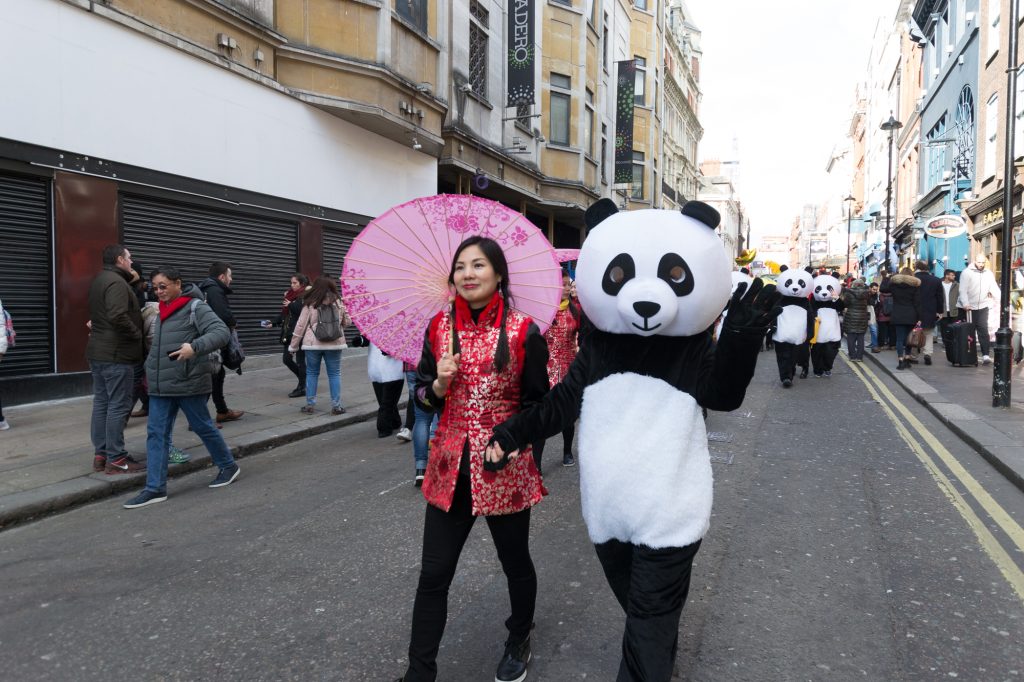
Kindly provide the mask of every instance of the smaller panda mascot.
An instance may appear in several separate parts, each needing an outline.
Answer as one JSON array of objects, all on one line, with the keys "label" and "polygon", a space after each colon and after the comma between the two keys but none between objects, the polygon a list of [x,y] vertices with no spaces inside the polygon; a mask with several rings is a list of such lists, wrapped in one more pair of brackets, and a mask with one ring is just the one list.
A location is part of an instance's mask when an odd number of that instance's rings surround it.
[{"label": "smaller panda mascot", "polygon": [[814,344],[811,351],[811,361],[815,377],[829,377],[839,349],[842,334],[839,315],[842,310],[843,304],[838,298],[840,291],[840,282],[834,275],[822,274],[813,279],[813,304],[817,321],[817,330]]},{"label": "smaller panda mascot", "polygon": [[813,277],[809,271],[797,269],[789,269],[784,266],[778,277],[778,293],[782,295],[782,312],[776,320],[773,336],[773,341],[782,385],[787,388],[792,386],[796,365],[801,367],[801,378],[807,378],[809,354],[808,341],[813,334],[815,315],[810,299],[813,288]]},{"label": "smaller panda mascot", "polygon": [[[742,284],[749,286],[753,279],[744,269],[731,272],[731,287],[730,296],[735,293],[738,287]],[[728,313],[728,307],[725,308],[715,325],[714,338],[717,340],[721,335],[721,331]]]},{"label": "smaller panda mascot", "polygon": [[[626,617],[617,681],[667,682],[672,675],[681,613],[688,593],[692,562],[709,527],[713,487],[707,437],[701,408],[726,411],[740,407],[755,370],[761,340],[774,316],[781,312],[774,286],[755,281],[739,285],[730,300],[731,261],[715,231],[720,215],[709,205],[691,200],[679,211],[653,209],[619,212],[611,200],[603,198],[585,212],[589,233],[579,255],[576,283],[581,308],[592,326],[566,376],[539,403],[496,426],[486,457],[491,466],[500,467],[532,442],[552,436],[579,418],[579,458],[582,514],[608,582]],[[712,340],[711,327],[728,302],[727,314],[717,345]]]}]

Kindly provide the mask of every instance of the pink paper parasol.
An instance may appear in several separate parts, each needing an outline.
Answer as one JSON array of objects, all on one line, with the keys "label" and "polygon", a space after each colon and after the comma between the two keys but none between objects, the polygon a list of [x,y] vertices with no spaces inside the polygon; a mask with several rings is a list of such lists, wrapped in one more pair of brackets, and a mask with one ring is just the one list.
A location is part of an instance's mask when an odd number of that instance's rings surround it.
[{"label": "pink paper parasol", "polygon": [[464,239],[477,234],[495,239],[502,247],[508,262],[514,308],[533,319],[543,333],[550,324],[559,306],[562,288],[561,271],[553,249],[540,231],[521,214],[497,202],[469,195],[438,195],[413,200],[390,209],[369,223],[354,241],[345,258],[341,279],[343,299],[350,315],[362,334],[387,353],[411,363],[419,362],[425,332],[431,318],[449,304],[451,294],[448,283],[448,276],[455,250]]},{"label": "pink paper parasol", "polygon": [[557,260],[562,263],[579,260],[580,249],[556,249],[555,252]]}]

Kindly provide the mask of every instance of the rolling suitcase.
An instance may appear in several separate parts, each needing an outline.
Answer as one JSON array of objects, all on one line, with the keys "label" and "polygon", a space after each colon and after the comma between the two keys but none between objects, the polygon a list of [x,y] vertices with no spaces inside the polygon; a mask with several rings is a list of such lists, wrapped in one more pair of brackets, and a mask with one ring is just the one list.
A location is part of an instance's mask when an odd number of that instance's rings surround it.
[{"label": "rolling suitcase", "polygon": [[947,326],[944,332],[944,344],[948,361],[955,366],[977,366],[978,362],[974,323],[969,321],[958,321]]}]

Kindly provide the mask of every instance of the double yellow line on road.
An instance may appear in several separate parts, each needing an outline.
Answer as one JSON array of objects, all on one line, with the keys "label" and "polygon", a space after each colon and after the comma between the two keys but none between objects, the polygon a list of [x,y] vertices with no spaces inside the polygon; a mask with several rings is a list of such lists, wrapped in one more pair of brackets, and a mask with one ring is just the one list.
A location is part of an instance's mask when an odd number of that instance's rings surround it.
[{"label": "double yellow line on road", "polygon": [[[943,463],[974,500],[1003,531],[1019,552],[1024,553],[1024,530],[938,440],[883,383],[873,371],[853,363],[844,354],[843,358],[855,375],[861,380],[892,422],[899,434],[933,477],[937,484],[977,537],[981,546],[1016,592],[1019,598],[1024,602],[1024,573],[957,489],[952,482],[920,443],[924,443]],[[911,427],[918,437],[911,433]]]}]

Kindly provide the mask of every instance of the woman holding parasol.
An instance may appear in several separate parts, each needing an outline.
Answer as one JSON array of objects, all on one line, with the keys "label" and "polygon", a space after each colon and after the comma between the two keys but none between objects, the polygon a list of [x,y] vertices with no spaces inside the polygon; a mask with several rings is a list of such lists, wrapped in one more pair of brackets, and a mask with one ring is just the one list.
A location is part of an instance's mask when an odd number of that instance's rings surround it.
[{"label": "woman holding parasol", "polygon": [[529,550],[530,509],[546,494],[531,453],[527,454],[500,471],[485,471],[484,452],[494,425],[540,400],[548,390],[548,345],[531,318],[512,308],[508,261],[498,241],[478,235],[464,240],[455,251],[448,279],[456,294],[450,307],[435,315],[428,326],[417,371],[415,399],[423,409],[442,413],[422,486],[426,506],[421,569],[413,611],[408,668],[403,682],[433,681],[437,676],[436,657],[446,624],[448,593],[462,549],[477,516],[485,517],[508,583],[512,613],[505,622],[509,635],[494,679],[511,682],[524,679],[530,655],[530,639],[537,592],[537,580]]}]

